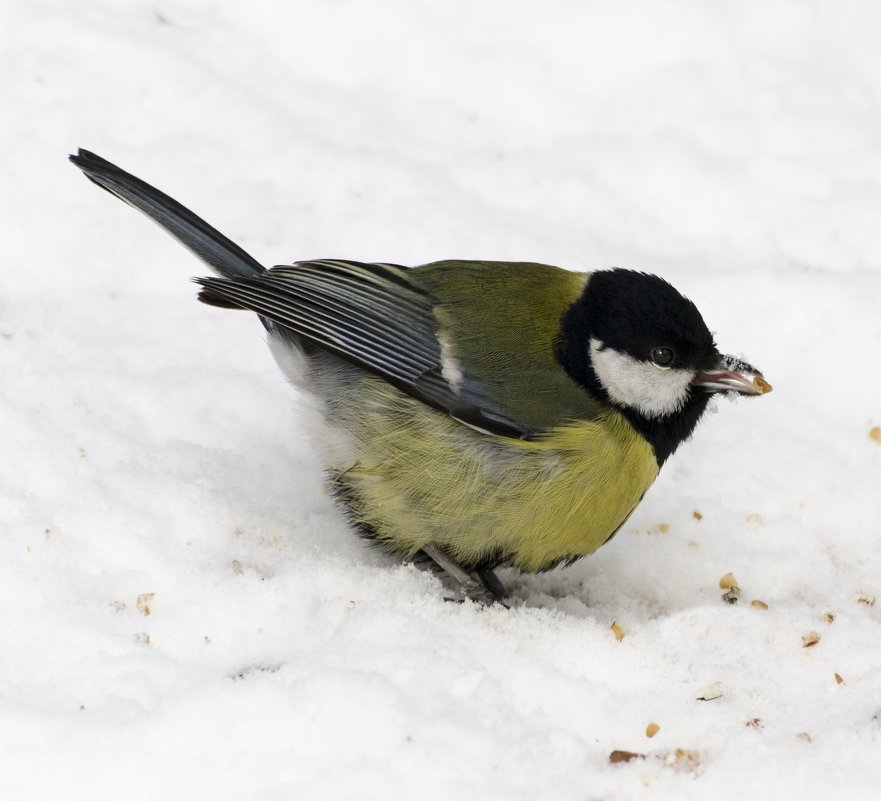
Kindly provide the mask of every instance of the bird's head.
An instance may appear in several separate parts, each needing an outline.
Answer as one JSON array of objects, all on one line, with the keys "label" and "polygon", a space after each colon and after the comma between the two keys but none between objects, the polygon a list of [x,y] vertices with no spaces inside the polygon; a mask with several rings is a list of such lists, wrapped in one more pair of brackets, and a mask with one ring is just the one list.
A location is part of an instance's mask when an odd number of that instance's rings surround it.
[{"label": "bird's head", "polygon": [[697,307],[667,282],[656,276],[630,270],[617,269],[592,272],[581,296],[565,315],[556,354],[571,377],[592,394],[619,409],[652,444],[660,464],[690,435],[713,394],[761,395],[772,390],[759,371],[746,362],[720,353]]}]

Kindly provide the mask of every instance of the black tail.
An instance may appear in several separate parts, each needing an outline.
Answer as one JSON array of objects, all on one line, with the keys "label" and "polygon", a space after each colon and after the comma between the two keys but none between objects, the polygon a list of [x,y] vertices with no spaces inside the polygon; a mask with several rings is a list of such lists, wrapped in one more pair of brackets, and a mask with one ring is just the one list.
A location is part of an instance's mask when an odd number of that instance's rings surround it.
[{"label": "black tail", "polygon": [[168,196],[102,158],[88,151],[80,149],[76,155],[70,155],[70,160],[93,182],[146,214],[222,276],[227,278],[252,277],[263,272],[264,268],[246,252],[199,217]]}]

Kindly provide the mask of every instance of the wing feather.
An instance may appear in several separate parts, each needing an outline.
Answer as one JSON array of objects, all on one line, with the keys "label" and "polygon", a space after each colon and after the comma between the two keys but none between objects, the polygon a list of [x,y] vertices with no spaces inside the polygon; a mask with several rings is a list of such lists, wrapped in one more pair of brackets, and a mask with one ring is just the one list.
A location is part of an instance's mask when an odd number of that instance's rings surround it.
[{"label": "wing feather", "polygon": [[[406,269],[400,265],[327,259],[277,266],[256,276],[194,279],[203,287],[199,298],[209,303],[253,310],[264,318],[380,377],[414,397],[478,431],[504,437],[529,438],[549,426],[563,424],[580,408],[571,398],[571,393],[583,394],[553,361],[548,340],[549,362],[523,351],[498,351],[500,339],[491,336],[485,345],[487,364],[468,354],[481,346],[474,339],[471,352],[459,342],[453,348],[456,360],[451,368],[447,351],[457,331],[448,325],[458,306],[436,293],[430,279],[433,273],[425,268]],[[533,394],[544,399],[542,409],[522,417],[510,410],[520,398],[504,391],[511,377],[522,378],[523,371]],[[451,263],[449,269],[488,270],[496,283],[511,265]],[[464,319],[462,334],[473,339],[475,321]],[[476,284],[483,305],[493,300]],[[531,270],[533,265],[519,265],[518,269]]]},{"label": "wing feather", "polygon": [[391,325],[370,331],[352,321],[352,317],[346,319],[328,305],[322,306],[310,299],[298,297],[272,280],[199,278],[197,282],[214,294],[231,301],[242,308],[249,309],[298,334],[345,357],[353,358],[363,366],[399,380],[412,381],[433,366],[430,352],[421,347],[413,349],[398,341],[404,332]]}]

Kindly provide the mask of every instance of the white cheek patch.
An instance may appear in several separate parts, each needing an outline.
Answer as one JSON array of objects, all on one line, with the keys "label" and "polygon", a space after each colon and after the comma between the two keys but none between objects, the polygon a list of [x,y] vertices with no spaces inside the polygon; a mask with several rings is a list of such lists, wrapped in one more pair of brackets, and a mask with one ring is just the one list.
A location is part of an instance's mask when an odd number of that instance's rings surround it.
[{"label": "white cheek patch", "polygon": [[614,403],[632,408],[647,417],[659,417],[668,415],[680,410],[688,399],[690,385],[695,376],[694,371],[674,368],[660,369],[652,364],[605,346],[598,339],[590,339],[590,353],[593,367],[599,380]]}]

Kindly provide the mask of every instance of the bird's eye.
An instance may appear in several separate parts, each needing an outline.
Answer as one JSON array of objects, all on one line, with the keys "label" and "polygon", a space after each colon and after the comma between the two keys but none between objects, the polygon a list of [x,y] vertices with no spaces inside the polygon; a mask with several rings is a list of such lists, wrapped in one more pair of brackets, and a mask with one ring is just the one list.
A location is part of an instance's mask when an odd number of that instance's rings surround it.
[{"label": "bird's eye", "polygon": [[674,359],[675,355],[674,351],[670,348],[666,347],[656,347],[651,349],[650,353],[650,357],[653,364],[658,367],[665,368],[670,367]]}]

